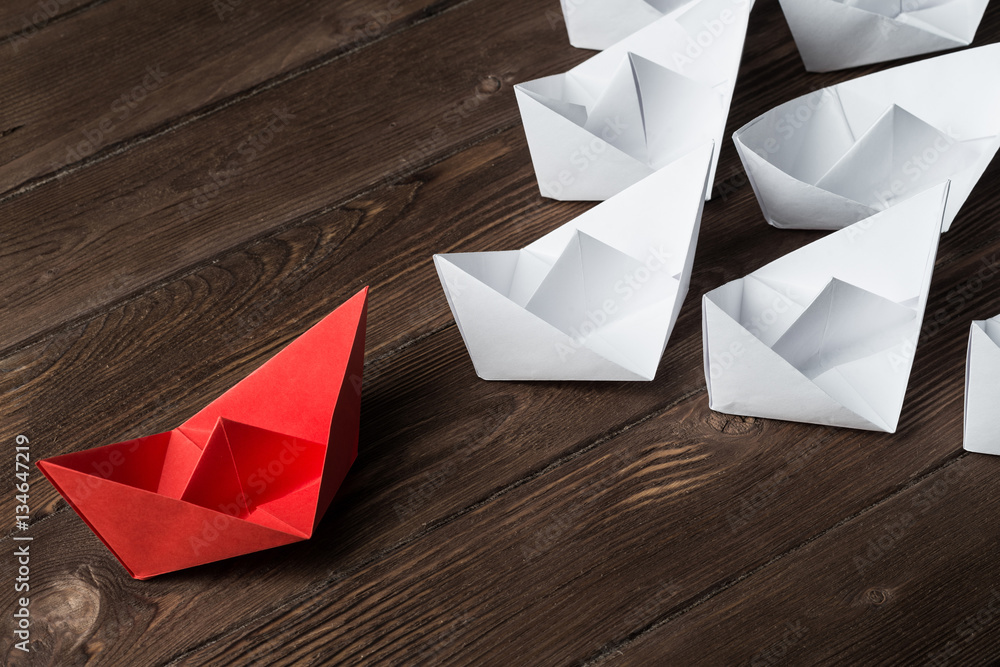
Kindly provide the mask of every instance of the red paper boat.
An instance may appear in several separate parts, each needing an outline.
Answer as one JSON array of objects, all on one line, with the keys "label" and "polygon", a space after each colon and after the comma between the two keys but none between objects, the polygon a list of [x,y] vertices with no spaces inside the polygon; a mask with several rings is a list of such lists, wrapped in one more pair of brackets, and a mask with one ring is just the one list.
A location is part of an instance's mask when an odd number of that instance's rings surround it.
[{"label": "red paper boat", "polygon": [[367,302],[366,287],[247,377],[180,426],[168,432],[38,461],[39,469],[134,577],[140,579],[310,538],[357,455]]}]

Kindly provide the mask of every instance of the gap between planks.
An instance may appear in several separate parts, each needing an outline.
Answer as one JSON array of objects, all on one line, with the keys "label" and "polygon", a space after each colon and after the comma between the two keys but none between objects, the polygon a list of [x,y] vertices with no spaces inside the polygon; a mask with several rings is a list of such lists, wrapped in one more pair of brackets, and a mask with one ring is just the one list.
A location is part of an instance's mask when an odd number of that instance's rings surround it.
[{"label": "gap between planks", "polygon": [[745,572],[711,587],[700,595],[692,597],[691,602],[635,631],[622,640],[609,643],[582,662],[580,667],[594,667],[614,658],[618,654],[639,640],[729,589],[751,578],[787,557],[791,556],[830,533],[870,513],[928,479],[965,459],[969,454],[963,450],[958,450],[953,455],[945,458],[938,464],[923,473],[918,475],[888,494],[796,545]]},{"label": "gap between planks", "polygon": [[[391,545],[378,551],[347,569],[337,572],[323,580],[311,592],[298,595],[259,613],[236,626],[230,628],[186,650],[168,661],[165,665],[175,665],[191,654],[210,646],[268,616],[282,611],[319,595],[331,584],[346,578],[388,557],[407,546],[431,534],[470,513],[492,503],[524,485],[541,477],[612,441],[629,431],[677,407],[692,398],[705,392],[705,388],[700,387],[688,391],[669,403],[658,407],[624,425],[600,435],[581,447],[562,455],[476,501],[444,517],[427,523],[423,528]],[[384,354],[379,359],[384,359],[394,354],[395,350]],[[450,323],[441,327],[441,331],[454,325]]]},{"label": "gap between planks", "polygon": [[[93,154],[56,170],[32,178],[0,194],[0,206],[44,185],[128,152],[136,147],[163,136],[297,79],[305,75],[360,52],[365,49],[459,8],[472,3],[477,0],[442,0],[437,4],[429,6],[424,13],[392,30],[344,49],[326,52],[296,68],[276,75],[228,97],[191,110],[150,129],[106,146]],[[91,4],[72,11],[76,13],[83,9],[106,3],[111,0],[96,0]],[[7,352],[0,350],[0,354]]]},{"label": "gap between planks", "polygon": [[[347,569],[337,572],[323,580],[312,592],[298,595],[258,614],[184,651],[168,661],[165,665],[177,665],[189,656],[251,626],[261,619],[291,608],[320,594],[330,585],[353,575],[373,565],[472,512],[498,500],[518,488],[554,471],[645,423],[704,393],[706,388],[699,387],[688,391],[668,404],[660,406],[624,425],[599,436],[590,442],[547,463],[486,496],[447,516],[428,523],[421,529],[390,546],[383,548]],[[703,592],[690,598],[690,602],[636,630],[620,641],[610,642],[580,663],[585,667],[595,667],[648,634],[653,632],[729,589],[751,578],[778,562],[798,552],[813,542],[871,512],[917,485],[964,459],[968,454],[960,450],[868,505],[751,569],[712,586]],[[395,354],[400,346],[380,356],[379,361]],[[437,329],[442,331],[451,327],[450,323]]]},{"label": "gap between planks", "polygon": [[[346,196],[340,200],[330,203],[284,223],[265,230],[233,245],[222,248],[213,256],[185,266],[159,280],[140,287],[118,298],[96,306],[92,309],[41,331],[5,348],[0,347],[0,360],[8,358],[24,350],[54,337],[73,327],[90,322],[115,309],[140,299],[157,290],[215,264],[219,258],[242,247],[247,247],[305,224],[331,212],[347,207],[354,202],[379,191],[384,186],[381,181]],[[426,162],[415,164],[413,168],[398,174],[397,181],[401,182],[451,159],[464,152],[491,140],[516,127],[517,123],[511,123],[490,130]],[[397,352],[433,332],[428,332],[413,339],[409,339],[393,350]]]},{"label": "gap between planks", "polygon": [[[111,1],[112,0],[91,0],[93,1],[78,6],[61,13],[56,14],[48,18],[46,22],[40,27],[35,26],[39,32],[63,21],[71,19],[78,15],[98,7]],[[19,33],[23,32],[23,29],[0,36],[0,48],[6,47],[10,43],[18,38]]]},{"label": "gap between planks", "polygon": [[[475,1],[463,0],[450,4],[447,0],[428,9],[428,14],[403,24],[395,30],[349,49],[325,54],[291,71],[278,75],[222,100],[193,110],[146,132],[109,146],[103,151],[63,169],[33,179],[0,197],[0,205],[58,178],[124,153],[150,140],[169,133],[284,84],[450,11]],[[563,455],[467,506],[426,525],[420,530],[394,544],[380,550],[348,569],[330,576],[321,584],[323,588],[371,565],[477,509],[493,502],[518,488],[559,468],[703,392],[703,387],[687,392],[668,405],[659,407],[612,431],[606,433],[577,449]],[[831,532],[872,511],[930,477],[962,460],[967,454],[960,451],[869,505],[750,570],[713,586],[679,609],[637,630],[621,641],[610,643],[585,660],[584,665],[598,664],[646,635],[816,541]],[[87,321],[212,264],[215,259],[202,261],[179,270],[172,275],[39,334],[7,350],[0,350],[0,356],[8,356],[81,322]],[[327,205],[222,251],[226,252],[295,227],[380,189],[380,185],[374,184],[336,203]],[[316,595],[312,593],[293,598],[205,641],[171,659],[168,664],[175,664],[191,653],[212,644],[268,615],[293,606]],[[405,179],[436,165],[515,126],[511,124],[491,131],[401,175]],[[406,349],[451,328],[455,323],[450,322],[405,341],[365,364],[377,366]],[[51,19],[51,23],[67,19],[106,3],[111,0],[95,0]],[[66,506],[43,519],[68,510]]]}]

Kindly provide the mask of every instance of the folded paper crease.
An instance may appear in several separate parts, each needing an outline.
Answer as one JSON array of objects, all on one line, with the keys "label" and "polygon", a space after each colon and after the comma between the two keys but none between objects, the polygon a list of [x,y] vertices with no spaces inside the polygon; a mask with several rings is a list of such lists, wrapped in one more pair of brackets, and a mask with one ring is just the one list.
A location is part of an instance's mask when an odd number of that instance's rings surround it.
[{"label": "folded paper crease", "polygon": [[37,463],[40,470],[133,576],[139,579],[310,538],[356,457],[367,304],[367,287],[277,353],[274,357],[177,428],[163,433],[45,459]]},{"label": "folded paper crease", "polygon": [[896,205],[924,191],[951,181],[944,231],[948,230],[1000,146],[1000,81],[984,73],[1000,71],[1000,43],[925,60],[859,78],[797,98],[770,110],[734,133],[735,144],[766,220],[777,228],[840,229]]},{"label": "folded paper crease", "polygon": [[436,254],[434,261],[444,292],[479,376],[490,380],[652,380],[687,291],[714,147],[707,143],[519,251]]},{"label": "folded paper crease", "polygon": [[973,452],[1000,455],[1000,439],[995,426],[995,414],[1000,402],[1000,315],[990,319],[974,321],[971,325],[967,352],[964,415],[964,449]]},{"label": "folded paper crease", "polygon": [[807,71],[825,72],[876,63],[966,46],[971,43],[988,4],[988,0],[779,0]]},{"label": "folded paper crease", "polygon": [[920,193],[892,208],[814,242],[703,296],[703,330],[706,378],[711,408],[724,413],[891,432],[897,427],[926,304],[948,192],[948,184]]},{"label": "folded paper crease", "polygon": [[688,0],[561,0],[562,12],[571,44],[578,48],[602,50],[625,38],[674,10],[684,5]]},{"label": "folded paper crease", "polygon": [[[563,200],[605,200],[706,142],[721,143],[741,58],[748,18],[753,2],[726,0],[689,0],[685,2],[657,3],[666,13],[568,72],[517,84],[515,92],[542,196]],[[717,159],[714,155],[710,171],[710,183],[714,178]]]}]

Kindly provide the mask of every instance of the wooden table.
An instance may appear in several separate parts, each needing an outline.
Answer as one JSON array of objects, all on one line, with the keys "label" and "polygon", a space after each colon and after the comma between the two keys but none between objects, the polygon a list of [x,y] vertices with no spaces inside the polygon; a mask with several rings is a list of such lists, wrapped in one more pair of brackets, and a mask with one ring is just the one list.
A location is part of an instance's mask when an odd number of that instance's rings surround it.
[{"label": "wooden table", "polygon": [[[941,244],[927,313],[898,433],[889,435],[728,416],[709,411],[702,362],[700,295],[822,235],[773,229],[765,223],[731,142],[723,145],[715,196],[707,206],[690,292],[654,383],[490,383],[477,379],[431,264],[434,252],[519,248],[592,206],[540,198],[512,90],[514,83],[566,70],[591,54],[569,46],[556,0],[361,0],[284,2],[277,0],[7,0],[0,9],[0,92],[0,439],[11,451],[2,468],[13,477],[15,435],[28,436],[33,460],[174,428],[364,285],[371,287],[360,457],[313,540],[140,582],[133,580],[36,470],[31,475],[31,654],[4,647],[8,664],[431,664],[562,665],[982,664],[1000,654],[1000,460],[962,451],[963,377],[969,321],[1000,313],[1000,164],[994,161]],[[886,67],[806,74],[776,1],[760,0],[753,14],[727,133],[791,97]],[[11,629],[15,499],[11,483],[3,495],[5,628]],[[979,30],[976,45],[1000,39],[1000,7],[992,6]]]}]

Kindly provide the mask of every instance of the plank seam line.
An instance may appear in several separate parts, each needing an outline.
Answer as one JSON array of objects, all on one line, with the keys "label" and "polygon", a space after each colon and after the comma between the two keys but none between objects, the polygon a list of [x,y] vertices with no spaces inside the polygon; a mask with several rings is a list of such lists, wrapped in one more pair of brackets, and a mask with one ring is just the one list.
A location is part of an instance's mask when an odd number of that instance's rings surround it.
[{"label": "plank seam line", "polygon": [[[374,366],[408,348],[444,330],[455,326],[454,322],[450,321],[414,338],[406,341],[374,358],[366,360],[363,368],[367,370],[370,366]],[[42,523],[59,514],[71,509],[67,503],[64,506],[36,520],[32,521],[30,525],[33,526]],[[13,530],[0,538],[0,543],[11,539],[16,531]]]},{"label": "plank seam line", "polygon": [[[451,322],[440,326],[413,339],[405,341],[397,347],[385,352],[381,355],[369,361],[366,359],[365,366],[366,371],[370,364],[376,364],[389,357],[393,356],[402,350],[454,325],[455,323]],[[31,527],[42,523],[71,509],[68,504],[63,503],[63,506],[50,513],[30,522]],[[0,538],[0,544],[12,539],[16,531],[12,530]]]},{"label": "plank seam line", "polygon": [[[60,514],[69,508],[68,504],[64,503],[64,506],[36,520],[29,520],[29,530],[35,526],[43,523],[55,516]],[[8,533],[0,538],[0,544],[9,540],[13,542],[13,537],[17,531],[13,529]]]},{"label": "plank seam line", "polygon": [[[36,176],[0,194],[0,206],[49,183],[128,152],[136,147],[174,132],[180,129],[315,71],[346,57],[352,56],[368,48],[477,0],[458,0],[454,5],[448,5],[449,0],[444,0],[438,5],[430,6],[414,20],[346,50],[336,50],[326,53],[287,72],[281,73],[225,98],[194,109],[126,139],[112,143],[95,153],[60,169]],[[442,10],[434,11],[443,4]],[[111,0],[97,0],[105,3]]]},{"label": "plank seam line", "polygon": [[[76,316],[35,333],[6,347],[0,347],[0,360],[5,360],[28,348],[51,339],[71,328],[89,323],[106,314],[216,264],[224,256],[273,238],[298,227],[305,225],[322,216],[337,210],[346,208],[356,201],[381,190],[386,185],[381,180],[337,201],[322,206],[276,226],[263,230],[257,234],[235,244],[221,249],[212,256],[180,268],[162,278]],[[426,162],[417,164],[412,169],[399,173],[393,184],[402,184],[407,179],[411,178],[448,160],[465,151],[476,147],[514,128],[519,122],[513,122],[485,132]]]},{"label": "plank seam line", "polygon": [[582,447],[567,453],[514,481],[494,491],[484,498],[441,518],[427,523],[418,531],[382,549],[344,570],[336,573],[310,587],[310,592],[295,596],[270,609],[264,611],[238,625],[200,643],[186,650],[164,663],[165,667],[177,664],[196,652],[211,646],[266,618],[275,616],[286,610],[319,597],[330,585],[347,578],[384,559],[468,514],[495,501],[522,486],[615,439],[626,432],[655,418],[705,391],[705,387],[697,387],[686,392],[674,400],[598,437]]},{"label": "plank seam line", "polygon": [[[11,356],[21,350],[58,334],[61,329],[89,322],[106,312],[135,300],[168,284],[186,277],[214,263],[216,259],[210,259],[181,270],[181,274],[166,278],[142,290],[132,293],[130,297],[112,303],[89,316],[85,315],[60,325],[50,332],[48,336],[41,336],[36,339],[32,339],[0,355],[0,360]],[[226,250],[222,251],[216,256],[226,254],[241,246],[248,246],[307,223],[331,210],[345,206],[382,186],[375,186],[352,197],[341,204],[331,205],[306,214],[280,227],[264,232],[259,236]],[[371,367],[373,372],[384,361],[421,342],[456,325],[453,320],[405,341],[373,358],[366,358],[364,366],[366,370]],[[444,155],[438,160],[416,168],[411,172],[404,174],[399,178],[406,178],[446,160],[463,151],[474,147],[510,129],[511,125],[483,136],[448,155]],[[67,505],[31,523],[40,523],[71,508]],[[0,538],[0,544],[13,538],[14,529]]]},{"label": "plank seam line", "polygon": [[[384,181],[376,183],[336,201],[303,214],[280,225],[265,230],[234,245],[220,249],[215,255],[178,269],[172,273],[148,285],[140,287],[116,299],[35,333],[6,347],[0,347],[0,362],[30,347],[50,339],[70,328],[88,323],[115,309],[133,302],[155,291],[213,265],[225,255],[266,240],[308,223],[319,217],[348,206],[357,200],[378,191],[385,186]],[[460,154],[510,130],[519,125],[519,120],[474,137],[452,150],[426,162],[415,165],[411,170],[401,172],[396,176],[394,184],[399,184]],[[935,268],[935,275],[976,253],[978,249],[964,251],[956,250],[951,257]]]},{"label": "plank seam line", "polygon": [[[44,30],[53,25],[72,18],[80,14],[112,1],[110,0],[92,0],[91,2],[80,5],[64,12],[51,17],[40,27],[35,26],[38,31]],[[19,37],[18,36],[25,30],[23,29],[0,36],[0,49]],[[25,18],[37,12],[32,9],[20,15]],[[31,37],[24,37],[24,39],[31,39]]]},{"label": "plank seam line", "polygon": [[842,519],[826,529],[781,553],[774,556],[765,562],[739,575],[712,587],[701,594],[692,598],[692,602],[632,633],[619,642],[610,642],[580,663],[581,667],[592,667],[621,653],[639,640],[729,589],[756,575],[763,570],[796,553],[830,533],[870,513],[933,476],[965,459],[968,453],[960,449],[957,455],[947,458],[880,499]]}]

